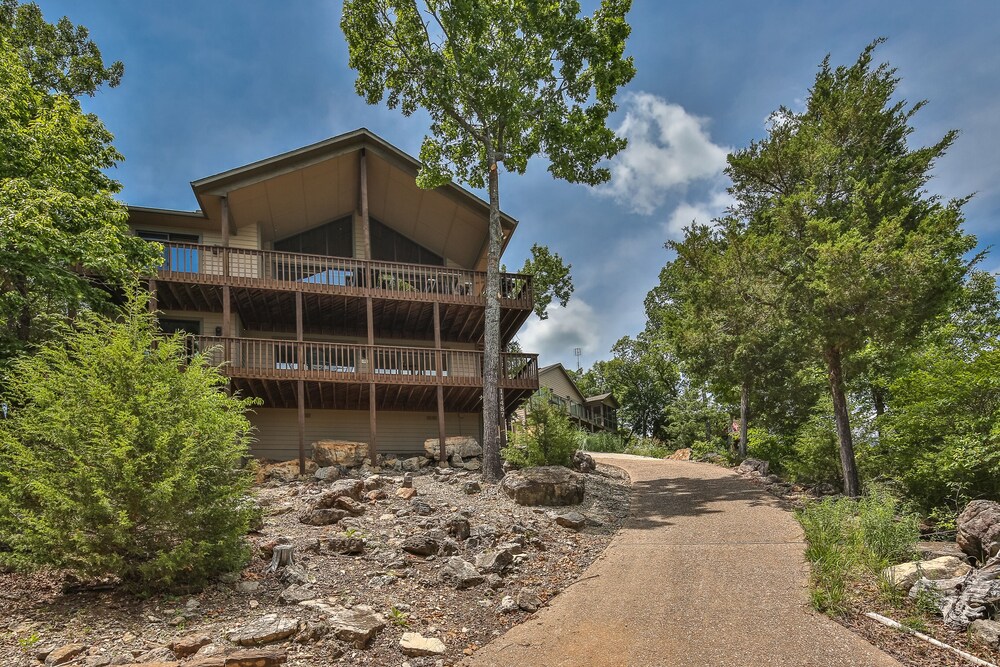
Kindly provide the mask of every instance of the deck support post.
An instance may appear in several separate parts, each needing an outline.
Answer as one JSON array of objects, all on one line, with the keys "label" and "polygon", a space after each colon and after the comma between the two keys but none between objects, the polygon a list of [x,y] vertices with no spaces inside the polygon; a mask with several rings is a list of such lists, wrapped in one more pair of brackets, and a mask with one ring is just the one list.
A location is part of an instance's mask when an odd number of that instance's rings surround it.
[{"label": "deck support post", "polygon": [[371,260],[370,228],[368,202],[368,192],[366,154],[366,150],[361,148],[359,158],[359,179],[360,207],[362,223],[362,233],[364,244],[364,251],[365,255],[364,259]]},{"label": "deck support post", "polygon": [[229,338],[231,334],[231,298],[229,282],[229,258],[228,254],[230,225],[229,214],[228,198],[224,196],[220,198],[221,212],[221,234],[222,250],[221,254],[223,282],[222,291],[222,335],[224,339],[224,362],[232,362]]},{"label": "deck support post", "polygon": [[433,306],[434,332],[437,404],[439,444],[439,467],[446,467],[448,463],[446,453],[446,430],[443,391],[443,357],[441,345],[440,307],[438,301],[434,301]]},{"label": "deck support post", "polygon": [[[372,466],[376,466],[377,448],[377,426],[376,403],[376,384],[370,380],[369,385],[369,410],[370,414],[369,433],[369,458]],[[370,378],[374,379],[374,367],[375,363],[374,352],[373,299],[369,295],[366,299],[367,333],[367,350],[368,372]]]},{"label": "deck support post", "polygon": [[[300,379],[297,384],[298,432],[298,443],[299,475],[306,475],[305,452],[305,394],[304,381]],[[296,291],[295,296],[296,319],[297,361],[297,367],[301,373],[306,367],[303,339],[303,295],[301,291]]]},{"label": "deck support post", "polygon": [[154,313],[158,310],[157,295],[157,281],[154,279],[149,279],[148,284],[149,299],[148,302],[148,309],[150,313]]}]

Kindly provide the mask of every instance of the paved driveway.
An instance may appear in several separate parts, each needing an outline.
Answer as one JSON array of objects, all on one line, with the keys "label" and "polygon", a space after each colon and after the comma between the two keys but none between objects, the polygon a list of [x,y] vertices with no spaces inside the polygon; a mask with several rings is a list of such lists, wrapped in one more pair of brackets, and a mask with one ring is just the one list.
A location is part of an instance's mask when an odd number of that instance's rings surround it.
[{"label": "paved driveway", "polygon": [[624,666],[641,667],[815,666],[900,667],[898,662],[831,620],[809,609],[803,535],[794,517],[769,495],[723,468],[706,464],[601,454],[596,459],[626,469],[633,482],[632,515],[602,556],[571,586],[532,618],[489,644],[465,664],[486,667]]}]

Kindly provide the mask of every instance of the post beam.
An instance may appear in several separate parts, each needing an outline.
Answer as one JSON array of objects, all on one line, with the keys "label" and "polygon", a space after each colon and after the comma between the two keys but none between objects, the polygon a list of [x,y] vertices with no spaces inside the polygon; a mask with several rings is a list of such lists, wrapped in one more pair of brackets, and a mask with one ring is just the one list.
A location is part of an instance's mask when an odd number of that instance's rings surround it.
[{"label": "post beam", "polygon": [[[376,466],[377,448],[377,425],[376,402],[376,386],[374,382],[369,382],[369,406],[370,418],[369,429],[370,433],[369,452],[369,458],[372,466]],[[374,356],[373,301],[369,295],[366,299],[367,339],[368,345],[367,349],[368,367],[369,376],[373,378],[375,360]]]},{"label": "post beam", "polygon": [[437,400],[439,447],[439,467],[444,467],[448,465],[446,454],[446,430],[443,391],[443,356],[441,348],[440,304],[436,300],[433,305],[435,361],[437,384],[436,388]]},{"label": "post beam", "polygon": [[157,293],[157,281],[154,279],[149,279],[148,284],[148,289],[149,295],[148,306],[149,312],[154,313],[158,310]]},{"label": "post beam", "polygon": [[368,260],[372,259],[371,252],[369,211],[368,204],[368,189],[367,168],[366,151],[363,147],[360,151],[359,164],[359,178],[360,186],[359,190],[360,198],[360,207],[362,222],[362,232],[364,244],[365,259]]}]

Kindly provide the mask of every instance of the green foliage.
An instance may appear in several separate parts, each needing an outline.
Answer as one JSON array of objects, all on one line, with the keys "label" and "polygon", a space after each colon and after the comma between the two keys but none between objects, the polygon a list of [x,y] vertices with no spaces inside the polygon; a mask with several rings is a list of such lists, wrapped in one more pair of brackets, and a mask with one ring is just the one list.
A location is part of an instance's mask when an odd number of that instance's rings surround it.
[{"label": "green foliage", "polygon": [[244,414],[253,401],[230,396],[224,390],[226,379],[199,354],[189,361],[183,337],[159,337],[154,316],[147,312],[145,298],[134,298],[116,321],[89,312],[78,317],[75,328],[64,326],[58,331],[61,340],[43,344],[35,355],[17,359],[7,380],[8,393],[2,399],[12,407],[9,419],[0,420],[0,527],[0,562],[20,568],[56,567],[71,570],[86,578],[115,576],[129,589],[141,591],[198,586],[216,574],[239,568],[250,554],[244,537],[258,510],[248,495],[253,477],[240,463],[247,454],[250,425]]},{"label": "green foliage", "polygon": [[580,432],[572,423],[565,410],[551,402],[548,392],[543,390],[534,395],[526,404],[526,418],[524,426],[508,433],[508,446],[501,451],[504,459],[519,467],[528,467],[552,465],[570,466],[574,452],[578,449],[581,439]]},{"label": "green foliage", "polygon": [[758,427],[750,427],[748,431],[748,457],[768,461],[770,470],[776,474],[788,474],[787,468],[794,456],[792,446],[789,438],[780,436]]},{"label": "green foliage", "polygon": [[839,457],[839,445],[831,405],[829,399],[822,399],[813,413],[797,431],[793,440],[791,456],[782,464],[792,480],[809,484],[826,483],[838,486],[842,483],[842,470]]},{"label": "green foliage", "polygon": [[37,7],[4,0],[0,6],[0,365],[31,344],[48,337],[56,324],[82,309],[106,307],[106,293],[86,277],[87,273],[101,276],[112,287],[133,284],[137,271],[150,269],[158,259],[155,249],[127,232],[127,209],[113,198],[121,186],[105,174],[122,158],[111,144],[112,136],[96,116],[84,113],[74,95],[92,94],[104,83],[115,84],[121,75],[120,63],[104,68],[98,48],[87,38],[87,32],[63,19],[55,27],[44,22]]},{"label": "green foliage", "polygon": [[621,434],[603,431],[594,433],[583,433],[581,437],[581,448],[585,451],[600,452],[619,453],[625,451],[627,444],[627,440]]},{"label": "green foliage", "polygon": [[644,456],[656,458],[662,458],[674,453],[675,449],[668,446],[658,439],[644,436],[638,436],[630,439],[624,450],[624,453],[640,456]]},{"label": "green foliage", "polygon": [[847,597],[853,583],[863,576],[876,576],[887,566],[908,560],[913,556],[916,542],[919,536],[918,519],[915,515],[904,510],[896,497],[881,488],[871,488],[861,499],[830,498],[810,503],[796,513],[807,540],[806,557],[812,565],[812,581],[811,600],[816,609],[829,613],[841,613],[846,607]]},{"label": "green foliage", "polygon": [[565,307],[574,289],[570,272],[572,265],[564,263],[559,253],[552,253],[547,246],[540,246],[534,243],[531,248],[531,258],[525,260],[521,273],[532,275],[532,284],[534,303],[534,312],[540,319],[545,320],[548,316],[547,309],[554,299],[561,307]]}]

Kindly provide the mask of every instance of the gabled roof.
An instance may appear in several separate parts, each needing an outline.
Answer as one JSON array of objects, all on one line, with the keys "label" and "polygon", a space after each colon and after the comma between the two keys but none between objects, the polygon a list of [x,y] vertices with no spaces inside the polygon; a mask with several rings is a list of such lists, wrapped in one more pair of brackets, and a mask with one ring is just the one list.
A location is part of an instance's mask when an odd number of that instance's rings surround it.
[{"label": "gabled roof", "polygon": [[578,398],[577,402],[584,403],[585,399],[582,393],[577,386],[573,378],[561,363],[557,363],[543,367],[539,371],[539,380],[541,385],[545,387],[543,380],[545,375],[555,372],[561,374],[566,379]]},{"label": "gabled roof", "polygon": [[610,403],[616,408],[620,407],[619,403],[611,392],[609,392],[585,398],[587,404],[600,403]]}]

